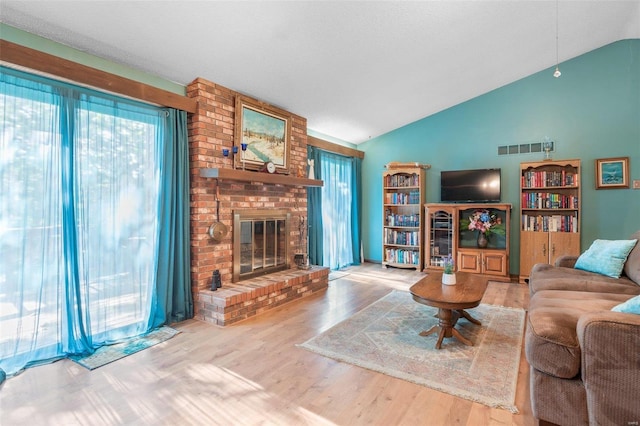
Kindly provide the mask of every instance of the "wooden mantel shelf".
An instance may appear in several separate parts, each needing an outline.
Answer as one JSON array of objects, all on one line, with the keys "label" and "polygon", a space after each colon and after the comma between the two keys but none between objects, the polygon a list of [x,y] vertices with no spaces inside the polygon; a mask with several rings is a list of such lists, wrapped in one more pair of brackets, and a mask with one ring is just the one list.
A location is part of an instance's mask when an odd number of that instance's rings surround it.
[{"label": "wooden mantel shelf", "polygon": [[255,182],[294,186],[323,186],[323,181],[321,180],[295,177],[290,175],[276,174],[271,174],[262,172],[239,170],[223,168],[204,168],[200,170],[200,176],[206,178],[223,179],[250,182]]}]

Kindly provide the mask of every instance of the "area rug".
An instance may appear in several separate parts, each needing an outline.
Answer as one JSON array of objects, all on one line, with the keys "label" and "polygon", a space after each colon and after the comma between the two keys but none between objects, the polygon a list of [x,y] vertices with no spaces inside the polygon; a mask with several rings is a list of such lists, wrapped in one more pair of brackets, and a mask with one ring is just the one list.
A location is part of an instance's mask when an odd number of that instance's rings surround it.
[{"label": "area rug", "polygon": [[175,336],[179,331],[169,327],[164,326],[150,332],[144,336],[136,337],[116,344],[99,347],[93,354],[82,357],[69,357],[74,361],[86,368],[92,370],[100,367],[163,342]]},{"label": "area rug", "polygon": [[344,321],[299,346],[319,354],[415,383],[492,407],[505,409],[517,414],[515,394],[523,334],[525,310],[483,304],[468,311],[472,316],[482,322],[481,327],[461,318],[456,326],[462,334],[473,342],[475,346],[466,346],[454,338],[445,338],[440,350],[435,349],[437,333],[423,338],[419,333],[437,324],[437,309],[416,303],[409,292],[394,290],[386,296]]}]

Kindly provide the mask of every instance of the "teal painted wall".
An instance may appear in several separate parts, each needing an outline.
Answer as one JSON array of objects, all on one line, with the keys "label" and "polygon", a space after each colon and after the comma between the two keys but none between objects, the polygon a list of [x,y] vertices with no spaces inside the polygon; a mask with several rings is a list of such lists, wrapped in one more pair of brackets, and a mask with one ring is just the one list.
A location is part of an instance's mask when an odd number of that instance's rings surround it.
[{"label": "teal painted wall", "polygon": [[366,153],[363,163],[363,242],[365,259],[378,262],[382,261],[382,201],[381,172],[388,161],[416,161],[433,166],[427,172],[427,202],[440,202],[439,176],[442,170],[477,168],[502,168],[502,201],[513,204],[511,239],[510,273],[519,273],[519,166],[521,162],[542,160],[542,153],[497,156],[497,146],[537,142],[549,135],[557,144],[553,159],[580,159],[582,163],[582,229],[581,242],[583,252],[595,238],[615,239],[627,237],[640,228],[640,189],[595,190],[594,161],[598,158],[630,156],[630,179],[640,179],[640,40],[634,39],[613,43],[560,64],[562,75],[558,80],[552,76],[553,67],[368,141],[357,147]]},{"label": "teal painted wall", "polygon": [[171,92],[182,95],[186,95],[186,87],[181,85],[141,71],[100,58],[70,47],[44,38],[18,29],[0,22],[0,38],[24,46],[84,65],[159,88]]}]

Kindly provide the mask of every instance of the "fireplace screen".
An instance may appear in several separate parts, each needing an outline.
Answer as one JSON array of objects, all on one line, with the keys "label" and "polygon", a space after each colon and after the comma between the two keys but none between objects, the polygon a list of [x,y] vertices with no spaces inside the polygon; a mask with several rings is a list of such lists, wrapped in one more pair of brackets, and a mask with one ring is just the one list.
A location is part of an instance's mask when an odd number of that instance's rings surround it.
[{"label": "fireplace screen", "polygon": [[288,268],[288,239],[289,231],[288,226],[290,215],[286,211],[274,210],[249,210],[234,212],[233,282],[234,282]]}]

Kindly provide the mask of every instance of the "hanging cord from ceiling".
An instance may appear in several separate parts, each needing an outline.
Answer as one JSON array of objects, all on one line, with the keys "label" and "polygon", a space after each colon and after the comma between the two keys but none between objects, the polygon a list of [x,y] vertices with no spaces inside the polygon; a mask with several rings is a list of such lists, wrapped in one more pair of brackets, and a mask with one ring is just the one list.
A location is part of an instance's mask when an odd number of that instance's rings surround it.
[{"label": "hanging cord from ceiling", "polygon": [[559,0],[556,0],[556,67],[553,76],[558,79],[561,75],[561,73],[559,69],[559,43],[558,39],[559,39],[558,33],[559,25],[559,17],[558,8]]}]

